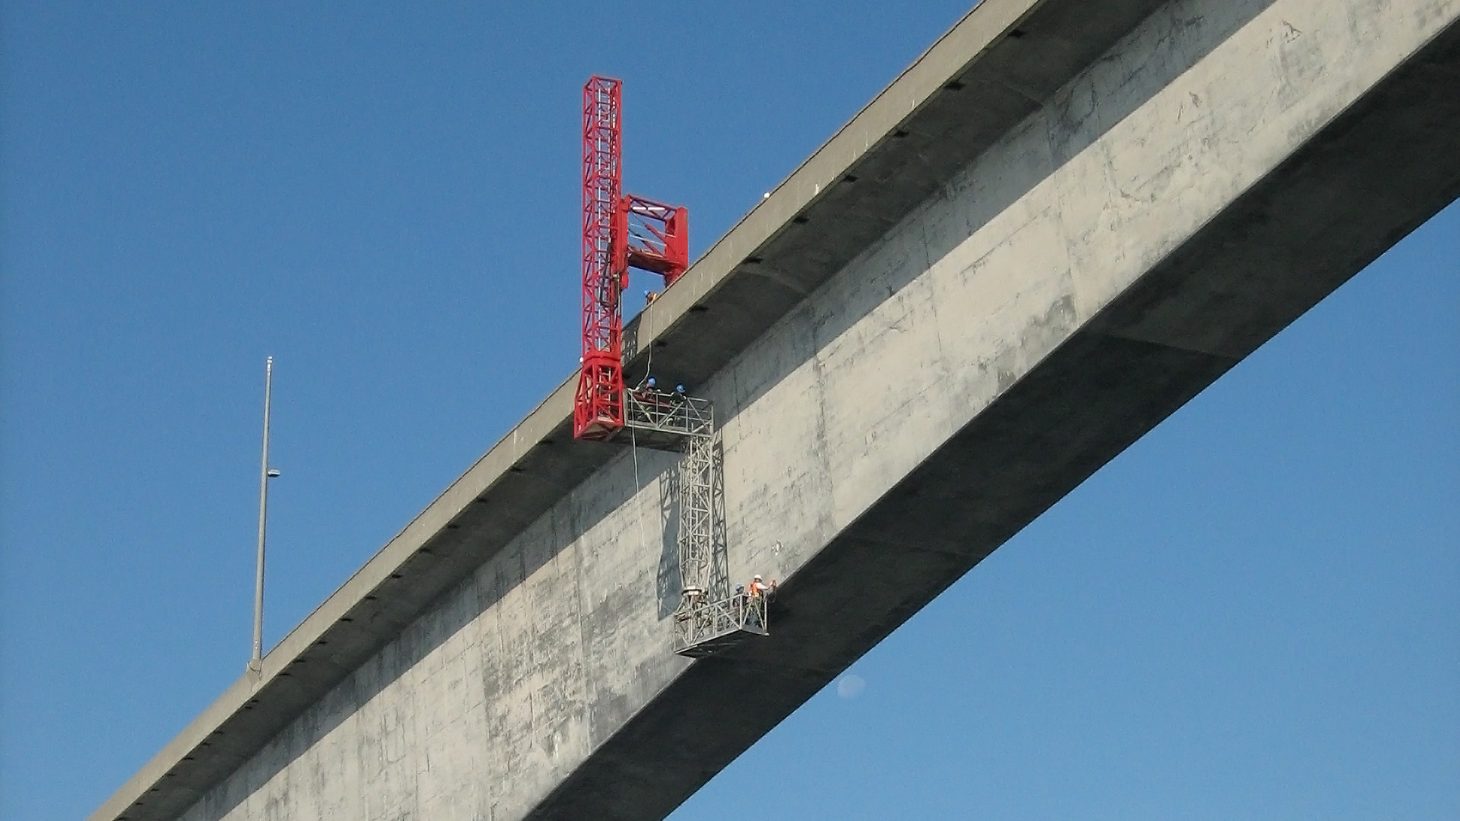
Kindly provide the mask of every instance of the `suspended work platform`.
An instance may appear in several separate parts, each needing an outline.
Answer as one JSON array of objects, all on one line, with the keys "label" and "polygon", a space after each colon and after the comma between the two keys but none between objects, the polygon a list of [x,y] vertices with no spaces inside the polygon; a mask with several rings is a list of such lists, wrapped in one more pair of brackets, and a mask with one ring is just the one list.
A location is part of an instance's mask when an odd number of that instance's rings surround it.
[{"label": "suspended work platform", "polygon": [[674,614],[675,635],[674,652],[695,659],[714,654],[751,636],[768,636],[767,597],[762,593],[753,594],[742,588],[731,593],[723,568],[723,555],[717,552],[723,525],[716,517],[716,495],[722,481],[716,442],[713,408],[709,400],[686,395],[682,387],[665,392],[648,381],[624,393],[625,427],[631,430],[635,446],[657,447],[683,454],[677,467],[679,572],[682,585],[681,603]]},{"label": "suspended work platform", "polygon": [[716,601],[691,601],[695,591],[686,591],[686,604],[675,613],[676,637],[675,653],[692,658],[702,658],[734,645],[750,636],[768,636],[767,603],[765,596],[752,596],[742,593]]},{"label": "suspended work platform", "polygon": [[641,446],[665,450],[679,451],[683,449],[686,437],[709,437],[713,435],[713,415],[710,400],[687,396],[681,391],[670,392],[647,387],[626,390],[624,396],[625,427],[634,430],[634,441]]}]

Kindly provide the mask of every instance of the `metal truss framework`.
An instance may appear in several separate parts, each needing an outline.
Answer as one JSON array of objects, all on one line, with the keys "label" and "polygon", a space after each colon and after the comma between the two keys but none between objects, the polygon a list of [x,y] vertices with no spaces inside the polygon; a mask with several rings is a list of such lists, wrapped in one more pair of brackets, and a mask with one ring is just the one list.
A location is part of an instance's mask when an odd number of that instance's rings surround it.
[{"label": "metal truss framework", "polygon": [[628,287],[631,268],[662,276],[668,288],[688,269],[688,210],[622,191],[622,82],[616,79],[594,76],[588,81],[583,90],[582,215],[582,345],[580,378],[575,398],[574,438],[605,440],[611,438],[625,426],[624,404],[622,292]]},{"label": "metal truss framework", "polygon": [[715,589],[713,574],[715,537],[714,494],[717,477],[714,436],[712,431],[704,435],[693,435],[686,438],[683,456],[679,465],[678,485],[680,490],[679,521],[677,544],[682,591],[681,610],[706,594],[723,593]]},{"label": "metal truss framework", "polygon": [[621,192],[621,83],[593,76],[585,86],[583,95],[582,352],[580,379],[575,400],[574,431],[575,438],[604,438],[622,427],[623,410],[622,335],[621,295],[627,284],[627,270],[616,265],[615,229]]},{"label": "metal truss framework", "polygon": [[677,548],[682,597],[673,618],[676,626],[675,652],[692,657],[706,656],[751,635],[767,635],[765,598],[730,593],[724,559],[722,479],[712,405],[706,400],[655,389],[652,382],[627,390],[624,383],[622,293],[628,287],[630,268],[662,276],[668,288],[688,269],[688,209],[622,192],[622,85],[619,80],[594,76],[583,91],[582,352],[580,378],[575,398],[574,435],[576,439],[609,440],[626,427],[633,431],[633,445],[680,450]]},{"label": "metal truss framework", "polygon": [[751,596],[742,591],[731,594],[724,566],[723,518],[719,502],[723,479],[711,407],[707,401],[685,398],[685,405],[672,417],[682,431],[683,455],[678,467],[679,513],[677,547],[682,599],[673,617],[676,631],[675,652],[693,658],[708,656],[753,635],[769,635],[765,596]]}]

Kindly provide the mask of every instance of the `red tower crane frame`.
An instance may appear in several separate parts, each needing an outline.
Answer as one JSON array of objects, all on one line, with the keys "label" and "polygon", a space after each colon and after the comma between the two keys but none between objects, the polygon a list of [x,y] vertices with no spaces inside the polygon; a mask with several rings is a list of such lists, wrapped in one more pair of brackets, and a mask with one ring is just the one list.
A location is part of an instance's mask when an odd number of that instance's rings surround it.
[{"label": "red tower crane frame", "polygon": [[574,436],[579,439],[608,440],[625,426],[622,332],[622,295],[629,283],[630,267],[662,276],[668,288],[688,269],[688,209],[622,193],[622,81],[594,75],[585,85],[583,95],[582,353],[580,379],[575,399]]}]

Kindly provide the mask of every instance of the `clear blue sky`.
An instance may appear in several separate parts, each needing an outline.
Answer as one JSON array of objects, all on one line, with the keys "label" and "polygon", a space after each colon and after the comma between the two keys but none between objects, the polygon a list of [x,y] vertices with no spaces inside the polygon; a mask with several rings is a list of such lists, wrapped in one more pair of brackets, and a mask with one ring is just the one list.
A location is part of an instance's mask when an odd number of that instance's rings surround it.
[{"label": "clear blue sky", "polygon": [[[74,818],[92,810],[241,673],[248,655],[262,359],[277,356],[270,580],[266,640],[274,643],[571,371],[577,358],[578,89],[591,72],[627,80],[627,174],[632,190],[692,206],[694,251],[704,249],[959,17],[967,0],[814,4],[434,4],[426,10],[269,3],[232,11],[220,3],[79,3],[7,2],[0,11],[0,703],[0,819]],[[683,819],[760,817],[1458,818],[1460,806],[1460,206],[1452,206],[1070,495],[772,732],[679,810]]]}]

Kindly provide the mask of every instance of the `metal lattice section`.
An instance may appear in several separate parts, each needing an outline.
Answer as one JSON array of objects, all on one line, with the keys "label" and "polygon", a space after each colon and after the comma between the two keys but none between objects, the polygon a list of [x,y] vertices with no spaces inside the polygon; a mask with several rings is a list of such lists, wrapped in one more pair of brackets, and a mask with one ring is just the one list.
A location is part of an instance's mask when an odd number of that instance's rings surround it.
[{"label": "metal lattice section", "polygon": [[622,194],[621,82],[594,76],[583,88],[582,219],[582,345],[580,379],[575,397],[574,436],[581,439],[608,439],[623,426],[622,321],[621,294],[627,283],[627,270],[621,255],[616,253],[615,231]]},{"label": "metal lattice section", "polygon": [[726,648],[751,635],[769,635],[765,597],[730,591],[726,569],[721,462],[711,403],[705,400],[643,387],[625,392],[626,427],[633,428],[638,438],[647,435],[676,443],[683,454],[677,469],[678,508],[677,549],[681,591],[680,603],[673,616],[676,629],[675,652],[697,659]]},{"label": "metal lattice section", "polygon": [[681,607],[697,597],[722,595],[726,591],[716,590],[713,576],[715,539],[714,494],[717,475],[713,432],[686,437],[683,458],[680,465],[679,487],[680,491],[678,540],[678,555],[684,600]]}]

